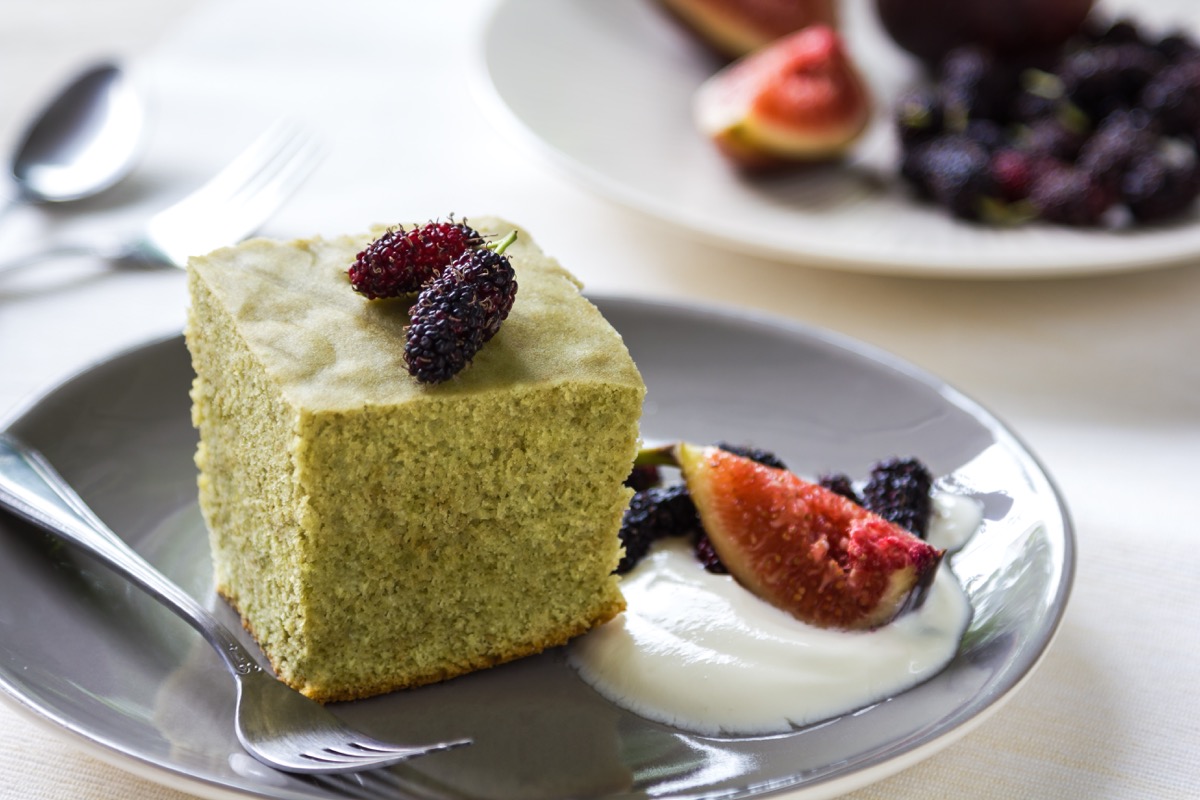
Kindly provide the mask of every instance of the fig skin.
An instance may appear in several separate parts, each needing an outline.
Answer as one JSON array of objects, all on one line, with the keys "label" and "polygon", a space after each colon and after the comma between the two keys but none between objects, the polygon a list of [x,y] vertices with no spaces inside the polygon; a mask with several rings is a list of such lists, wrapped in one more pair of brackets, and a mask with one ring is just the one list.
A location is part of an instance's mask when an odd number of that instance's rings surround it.
[{"label": "fig skin", "polygon": [[843,156],[868,126],[871,114],[870,91],[848,56],[836,31],[820,24],[789,35],[723,68],[699,86],[693,102],[696,125],[734,164],[749,169],[765,169],[798,162],[826,161]]},{"label": "fig skin", "polygon": [[920,59],[930,68],[936,67],[949,50],[964,44],[978,44],[1000,55],[1039,51],[1058,46],[1079,30],[1096,0],[876,0],[876,9],[882,26],[897,44]]},{"label": "fig skin", "polygon": [[771,468],[714,447],[699,447],[684,443],[675,447],[675,456],[712,545],[732,576],[754,594],[806,623],[825,628],[866,631],[886,624],[905,610],[918,606],[935,576],[944,553],[909,532],[837,494],[784,470]]},{"label": "fig skin", "polygon": [[728,60],[738,58],[764,46],[777,39],[814,24],[821,24],[836,27],[837,19],[835,0],[659,0],[661,5],[716,54]]}]

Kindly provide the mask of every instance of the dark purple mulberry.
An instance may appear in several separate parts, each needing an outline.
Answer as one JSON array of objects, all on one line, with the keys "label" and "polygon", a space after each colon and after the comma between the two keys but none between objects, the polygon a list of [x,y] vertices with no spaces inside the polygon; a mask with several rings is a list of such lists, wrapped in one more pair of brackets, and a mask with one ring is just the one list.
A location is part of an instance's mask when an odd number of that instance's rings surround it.
[{"label": "dark purple mulberry", "polygon": [[679,484],[662,488],[655,487],[636,492],[624,514],[619,533],[625,552],[615,571],[619,575],[630,571],[646,554],[653,543],[663,538],[675,536],[696,536],[701,529],[698,513],[685,485]]},{"label": "dark purple mulberry", "polygon": [[785,463],[772,452],[759,448],[735,445],[725,442],[718,442],[715,446],[725,451],[756,462],[762,465],[778,469],[787,469]]},{"label": "dark purple mulberry", "polygon": [[1180,215],[1192,207],[1200,191],[1200,167],[1194,154],[1189,159],[1174,161],[1164,152],[1155,152],[1143,156],[1133,164],[1123,177],[1120,194],[1134,218],[1141,222],[1158,222]]},{"label": "dark purple mulberry", "polygon": [[1153,44],[1153,48],[1169,62],[1173,64],[1200,56],[1200,48],[1195,40],[1185,33],[1177,31],[1163,36],[1160,40]]},{"label": "dark purple mulberry", "polygon": [[1192,58],[1165,69],[1146,84],[1141,93],[1141,105],[1156,122],[1164,134],[1174,136],[1196,137],[1200,132],[1200,58]]},{"label": "dark purple mulberry", "polygon": [[1077,226],[1096,226],[1102,222],[1105,212],[1114,204],[1115,192],[1085,172],[1067,165],[1057,165],[1048,167],[1034,177],[1028,198],[1037,216],[1044,221]]},{"label": "dark purple mulberry", "polygon": [[1043,69],[1025,69],[1020,73],[1019,86],[1010,99],[1008,113],[1011,120],[1023,123],[1030,123],[1041,118],[1055,116],[1062,112],[1064,91],[1061,79],[1056,75]]},{"label": "dark purple mulberry", "polygon": [[1136,22],[1128,18],[1121,18],[1113,20],[1107,23],[1095,18],[1091,18],[1084,25],[1081,33],[1087,43],[1093,46],[1129,44],[1139,45],[1143,43],[1143,38]]},{"label": "dark purple mulberry", "polygon": [[968,122],[963,135],[978,144],[990,153],[1004,146],[1007,142],[1007,136],[1002,126],[992,120],[984,119],[975,119]]},{"label": "dark purple mulberry", "polygon": [[1075,128],[1056,116],[1038,118],[1022,128],[1015,140],[1019,150],[1040,158],[1050,158],[1073,163],[1088,135],[1083,131]]},{"label": "dark purple mulberry", "polygon": [[990,172],[1000,198],[1009,202],[1020,200],[1028,196],[1040,158],[1029,153],[1011,148],[1001,148],[992,154],[989,165]]},{"label": "dark purple mulberry", "polygon": [[1124,172],[1140,157],[1157,149],[1160,139],[1151,128],[1148,116],[1143,111],[1117,111],[1105,118],[1095,132],[1081,147],[1076,164],[1077,168],[1111,190],[1115,190],[1120,186]]},{"label": "dark purple mulberry", "polygon": [[821,475],[818,480],[819,485],[861,506],[863,502],[856,491],[850,478],[845,474],[839,473]]},{"label": "dark purple mulberry", "polygon": [[465,368],[478,351],[497,331],[511,309],[517,289],[514,270],[503,251],[515,238],[515,231],[495,246],[467,250],[422,290],[411,311],[411,322],[406,333],[405,359],[410,373],[423,383],[438,383],[449,379]]},{"label": "dark purple mulberry", "polygon": [[1074,52],[1065,58],[1059,72],[1067,97],[1094,120],[1099,120],[1116,109],[1133,107],[1146,84],[1166,65],[1165,59],[1155,51],[1136,42],[1098,46]]},{"label": "dark purple mulberry", "polygon": [[892,458],[876,463],[863,490],[863,505],[869,510],[903,527],[922,538],[926,536],[932,509],[930,493],[932,486],[932,477],[926,466],[916,458]]},{"label": "dark purple mulberry", "polygon": [[1015,88],[1016,76],[1008,65],[1000,62],[984,48],[966,44],[947,53],[940,67],[939,82],[940,97],[945,127],[950,131],[963,131],[971,120],[985,119],[992,120],[1002,119],[1007,112],[1011,96]]},{"label": "dark purple mulberry", "polygon": [[434,221],[413,229],[398,228],[390,229],[360,252],[348,271],[351,286],[369,299],[390,298],[416,292],[436,277],[453,261],[469,249],[483,245],[483,237],[465,223],[451,221]]},{"label": "dark purple mulberry", "polygon": [[635,465],[623,484],[636,492],[659,486],[661,482],[661,474],[657,466],[650,464],[646,465]]},{"label": "dark purple mulberry", "polygon": [[728,570],[716,552],[709,537],[703,532],[695,538],[693,545],[694,554],[706,571],[715,574],[729,574]]},{"label": "dark purple mulberry", "polygon": [[928,87],[915,87],[902,94],[896,103],[895,110],[896,127],[902,144],[907,147],[928,139],[941,133],[943,128],[942,106],[938,94]]},{"label": "dark purple mulberry", "polygon": [[985,198],[995,197],[996,188],[989,171],[990,155],[985,147],[961,134],[952,134],[939,137],[917,146],[912,152],[912,161],[906,174],[938,203],[960,217],[966,219],[978,219],[982,214]]}]

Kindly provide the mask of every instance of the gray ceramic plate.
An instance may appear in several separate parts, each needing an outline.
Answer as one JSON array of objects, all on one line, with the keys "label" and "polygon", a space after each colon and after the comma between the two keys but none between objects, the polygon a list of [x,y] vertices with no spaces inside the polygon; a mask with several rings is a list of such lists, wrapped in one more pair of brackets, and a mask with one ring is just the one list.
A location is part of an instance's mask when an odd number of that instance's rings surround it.
[{"label": "gray ceramic plate", "polygon": [[[885,777],[946,746],[992,711],[1026,678],[1048,646],[1064,610],[1073,574],[1073,541],[1065,508],[1049,477],[1000,421],[941,382],[883,354],[831,334],[760,317],[628,300],[602,299],[597,302],[626,340],[650,387],[642,430],[647,438],[738,441],[771,446],[801,474],[835,469],[861,476],[878,457],[917,454],[955,491],[975,495],[985,506],[985,526],[952,562],[974,605],[974,620],[952,665],[926,684],[854,714],[787,734],[763,737],[704,737],[651,723],[608,704],[580,681],[559,651],[423,689],[335,707],[346,718],[380,737],[425,739],[466,733],[476,739],[474,746],[422,759],[380,775],[319,781],[274,773],[243,754],[232,728],[233,687],[216,658],[190,629],[107,571],[8,516],[0,515],[0,685],[11,702],[60,729],[95,755],[162,783],[209,797],[313,798],[374,795],[462,798],[659,797],[750,797],[789,789],[804,798],[830,797]],[[182,340],[172,337],[103,362],[45,395],[8,425],[17,435],[42,450],[109,524],[159,567],[235,626],[237,622],[210,591],[206,537],[195,502],[188,392],[192,372]]]}]

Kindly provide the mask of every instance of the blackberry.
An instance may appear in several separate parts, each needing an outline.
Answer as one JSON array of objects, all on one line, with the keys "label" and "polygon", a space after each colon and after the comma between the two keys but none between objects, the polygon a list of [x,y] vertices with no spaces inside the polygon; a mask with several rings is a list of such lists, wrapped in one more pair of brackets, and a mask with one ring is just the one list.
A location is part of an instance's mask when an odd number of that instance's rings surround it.
[{"label": "blackberry", "polygon": [[854,488],[851,479],[846,475],[842,473],[834,473],[820,476],[818,480],[819,485],[861,506],[863,502]]},{"label": "blackberry", "polygon": [[437,276],[449,264],[467,250],[483,244],[482,236],[465,223],[455,223],[451,217],[450,221],[435,221],[416,228],[406,229],[402,227],[390,229],[360,252],[348,271],[351,286],[369,299],[391,298],[418,291]]},{"label": "blackberry", "polygon": [[932,509],[930,494],[932,486],[932,476],[926,466],[917,458],[889,458],[875,465],[863,490],[863,505],[869,510],[903,527],[922,538],[926,536]]},{"label": "blackberry", "polygon": [[661,476],[657,466],[650,464],[646,465],[635,465],[625,480],[624,485],[635,490],[635,492],[658,486],[661,481]]},{"label": "blackberry", "polygon": [[1156,149],[1158,145],[1158,136],[1151,129],[1148,116],[1143,111],[1117,111],[1104,118],[1093,135],[1082,145],[1075,166],[1114,192],[1120,185],[1124,173],[1137,158]]},{"label": "blackberry", "polygon": [[1005,145],[1007,141],[1007,136],[1003,127],[994,121],[986,119],[973,119],[968,122],[963,134],[967,138],[975,142],[990,153]]},{"label": "blackberry", "polygon": [[1018,80],[1018,88],[1010,99],[1008,113],[1011,120],[1027,124],[1041,118],[1055,116],[1059,113],[1064,101],[1064,88],[1061,80],[1057,75],[1042,69],[1029,68],[1021,71]]},{"label": "blackberry", "polygon": [[1174,32],[1163,37],[1152,45],[1154,50],[1170,63],[1174,64],[1186,60],[1200,57],[1200,47],[1194,39],[1182,32]]},{"label": "blackberry", "polygon": [[1022,200],[1028,196],[1039,161],[1037,157],[1025,152],[1009,147],[999,149],[992,154],[989,164],[989,169],[999,197],[1008,202]]},{"label": "blackberry", "polygon": [[644,557],[653,543],[665,537],[695,535],[701,530],[697,510],[684,484],[661,488],[651,488],[635,493],[624,515],[619,533],[625,552],[615,571],[618,575],[627,573]]},{"label": "blackberry", "polygon": [[407,330],[404,356],[410,373],[422,383],[442,383],[464,369],[478,351],[495,333],[511,308],[517,289],[513,268],[503,251],[517,236],[514,231],[494,248],[487,247],[467,250],[422,290],[410,313],[412,321]]},{"label": "blackberry", "polygon": [[1108,187],[1092,178],[1088,173],[1065,164],[1053,165],[1036,175],[1030,188],[1029,201],[1037,217],[1045,221],[1077,226],[1095,226],[1101,223],[1105,213],[1114,203],[1115,195]]},{"label": "blackberry", "polygon": [[1111,21],[1108,25],[1104,25],[1097,20],[1089,19],[1085,24],[1081,32],[1088,43],[1092,45],[1143,44],[1143,40],[1137,24],[1132,20],[1125,17]]},{"label": "blackberry", "polygon": [[952,50],[945,57],[940,67],[939,89],[946,129],[953,131],[963,131],[972,119],[1000,120],[1005,116],[1015,81],[1011,71],[990,53],[981,47],[967,45]]},{"label": "blackberry", "polygon": [[702,533],[694,539],[693,548],[695,556],[707,572],[717,574],[729,574],[728,570],[716,552],[708,535]]},{"label": "blackberry", "polygon": [[1094,120],[1099,120],[1116,109],[1133,107],[1146,84],[1166,65],[1165,59],[1155,51],[1137,43],[1100,44],[1071,54],[1064,59],[1059,70],[1066,96]]},{"label": "blackberry", "polygon": [[1173,160],[1168,153],[1160,151],[1145,155],[1137,160],[1124,175],[1120,188],[1121,198],[1128,207],[1133,217],[1140,222],[1158,222],[1180,215],[1192,207],[1200,190],[1200,168],[1194,155],[1189,159]]},{"label": "blackberry", "polygon": [[1141,105],[1152,117],[1165,135],[1195,137],[1200,131],[1200,58],[1183,61],[1164,70],[1146,84],[1140,95]]},{"label": "blackberry", "polygon": [[895,106],[896,126],[902,146],[909,147],[941,133],[943,128],[943,118],[941,102],[937,93],[927,87],[915,87],[902,94]]},{"label": "blackberry", "polygon": [[927,165],[928,157],[932,147],[930,141],[922,141],[902,149],[898,171],[902,179],[914,190],[915,194],[923,199],[932,200],[933,196],[929,184],[928,178],[930,171]]},{"label": "blackberry", "polygon": [[1058,115],[1035,120],[1020,129],[1015,142],[1019,149],[1036,156],[1068,162],[1074,161],[1087,138],[1086,132],[1066,123]]},{"label": "blackberry", "polygon": [[978,219],[981,215],[985,199],[997,193],[988,168],[990,159],[988,151],[980,144],[960,134],[951,134],[939,137],[918,147],[912,166],[916,179],[934,200],[957,216],[967,219]]},{"label": "blackberry", "polygon": [[763,449],[746,446],[733,445],[726,442],[718,442],[715,446],[722,450],[756,462],[766,466],[778,469],[787,469],[786,464],[773,453]]}]

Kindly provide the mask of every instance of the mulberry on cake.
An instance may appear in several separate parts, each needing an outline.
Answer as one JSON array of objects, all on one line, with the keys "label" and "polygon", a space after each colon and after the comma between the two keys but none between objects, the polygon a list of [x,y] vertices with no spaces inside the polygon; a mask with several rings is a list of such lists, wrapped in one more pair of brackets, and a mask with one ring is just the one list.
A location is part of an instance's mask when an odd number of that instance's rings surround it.
[{"label": "mulberry on cake", "polygon": [[[644,384],[619,335],[581,294],[579,281],[541,252],[523,230],[508,250],[520,289],[508,319],[463,372],[443,384],[421,385],[406,370],[402,354],[410,300],[367,301],[350,288],[345,271],[378,231],[358,236],[280,242],[258,239],[190,260],[190,308],[186,337],[196,374],[192,392],[201,509],[210,530],[217,590],[235,606],[283,680],[318,701],[354,699],[449,678],[555,647],[613,617],[625,607],[613,571],[620,558],[619,523],[631,491],[622,486],[636,452]],[[472,218],[471,225],[485,235],[503,235],[515,227],[501,220]]]}]

